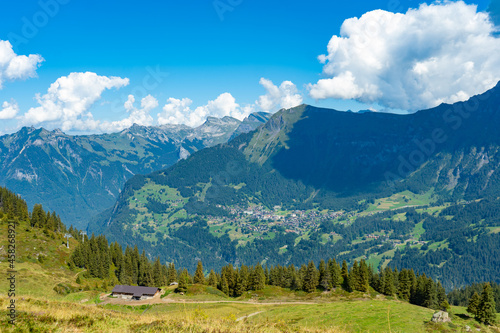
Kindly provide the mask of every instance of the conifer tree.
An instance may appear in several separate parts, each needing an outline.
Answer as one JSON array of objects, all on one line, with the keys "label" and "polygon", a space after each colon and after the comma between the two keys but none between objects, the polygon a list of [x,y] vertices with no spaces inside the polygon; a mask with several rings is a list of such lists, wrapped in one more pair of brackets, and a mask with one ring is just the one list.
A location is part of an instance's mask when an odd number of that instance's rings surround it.
[{"label": "conifer tree", "polygon": [[291,284],[290,288],[293,290],[302,290],[302,280],[299,272],[294,268],[293,272],[292,270],[291,273]]},{"label": "conifer tree", "polygon": [[474,292],[474,293],[471,297],[468,302],[468,306],[466,310],[469,313],[476,317],[478,313],[479,304],[481,300],[481,299],[478,293],[476,292]]},{"label": "conifer tree", "polygon": [[186,293],[187,291],[188,282],[189,278],[186,273],[187,273],[187,271],[183,271],[180,275],[178,281],[178,285],[175,291],[181,293]]},{"label": "conifer tree", "polygon": [[203,272],[203,266],[201,261],[198,261],[197,268],[194,276],[193,281],[195,284],[204,284],[205,282],[205,280]]},{"label": "conifer tree", "polygon": [[331,278],[330,279],[331,287],[329,288],[337,288],[341,283],[341,279],[342,279],[340,267],[334,258],[329,263],[328,265]]},{"label": "conifer tree", "polygon": [[254,271],[252,277],[252,289],[255,290],[260,290],[264,289],[266,277],[263,269],[261,265],[257,264],[254,269]]},{"label": "conifer tree", "polygon": [[167,280],[167,284],[172,284],[170,283],[176,282],[177,278],[177,274],[174,262],[170,262],[172,263],[169,263]]},{"label": "conifer tree", "polygon": [[220,290],[225,294],[229,296],[229,288],[226,275],[225,273],[222,273],[221,278],[221,286]]},{"label": "conifer tree", "polygon": [[215,272],[214,273],[213,269],[212,269],[209,274],[208,281],[208,285],[209,285],[213,287],[217,287],[217,280]]},{"label": "conifer tree", "polygon": [[342,281],[342,285],[343,289],[349,292],[352,290],[351,287],[351,285],[349,279],[349,272],[348,268],[347,263],[344,259],[343,261],[341,271]]},{"label": "conifer tree", "polygon": [[357,260],[355,260],[353,264],[349,273],[349,280],[352,290],[358,290],[360,289],[360,285],[359,266]]},{"label": "conifer tree", "polygon": [[399,276],[398,297],[403,300],[408,301],[410,300],[411,291],[411,287],[410,274],[408,270],[404,269],[399,273]]},{"label": "conifer tree", "polygon": [[233,296],[238,297],[242,295],[245,291],[244,285],[242,281],[242,278],[240,274],[237,274],[236,281],[234,288]]},{"label": "conifer tree", "polygon": [[492,290],[490,283],[485,283],[483,286],[483,290],[480,299],[477,311],[477,315],[476,317],[479,321],[489,325],[494,325],[496,322],[496,307],[494,298]]},{"label": "conifer tree", "polygon": [[388,296],[393,296],[395,293],[395,287],[394,282],[393,273],[390,267],[386,267],[384,270],[384,278],[383,293]]},{"label": "conifer tree", "polygon": [[437,293],[435,284],[431,278],[428,278],[425,284],[424,295],[424,300],[422,305],[426,307],[434,309],[437,305]]},{"label": "conifer tree", "polygon": [[311,292],[315,291],[318,284],[319,278],[319,274],[315,266],[313,261],[310,261],[307,267],[303,282],[303,290],[307,292]]},{"label": "conifer tree", "polygon": [[419,276],[418,276],[417,280],[412,290],[412,295],[411,293],[410,301],[411,303],[416,305],[423,306],[425,298],[425,292],[427,280],[427,277],[423,274]]},{"label": "conifer tree", "polygon": [[439,280],[436,286],[437,298],[437,303],[439,306],[446,301],[447,303],[447,299],[446,292],[440,281]]},{"label": "conifer tree", "polygon": [[242,265],[240,270],[239,273],[241,279],[242,289],[245,291],[249,289],[250,278],[250,274],[248,266],[244,265]]},{"label": "conifer tree", "polygon": [[166,283],[166,279],[164,275],[163,275],[161,262],[159,257],[156,258],[153,268],[153,285],[157,287],[160,286],[164,286]]},{"label": "conifer tree", "polygon": [[359,288],[358,290],[362,292],[366,292],[369,290],[370,276],[370,269],[367,265],[365,261],[365,260],[362,259],[359,264],[358,277]]},{"label": "conifer tree", "polygon": [[330,283],[329,282],[329,276],[326,265],[325,261],[322,258],[319,265],[319,284],[324,290],[328,290],[329,288]]}]

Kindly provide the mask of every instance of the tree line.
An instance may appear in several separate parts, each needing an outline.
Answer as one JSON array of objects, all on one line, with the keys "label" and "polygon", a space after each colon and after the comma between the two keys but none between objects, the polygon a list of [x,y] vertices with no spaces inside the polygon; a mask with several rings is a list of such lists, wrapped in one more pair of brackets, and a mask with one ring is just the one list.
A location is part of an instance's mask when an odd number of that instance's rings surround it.
[{"label": "tree line", "polygon": [[59,232],[63,233],[68,231],[58,215],[54,212],[45,211],[41,204],[35,204],[31,213],[29,213],[27,204],[21,197],[15,194],[4,187],[0,187],[0,219],[5,218],[8,220],[29,221],[30,227],[42,229],[45,231]]},{"label": "tree line", "polygon": [[[318,291],[331,291],[339,288],[348,292],[368,292],[372,289],[386,296],[391,296],[416,305],[430,308],[447,310],[450,306],[445,290],[440,281],[436,281],[424,274],[415,273],[413,269],[401,269],[386,267],[378,273],[362,259],[358,263],[356,259],[350,267],[344,259],[340,265],[333,257],[327,261],[321,260],[317,266],[312,260],[297,267],[292,264],[288,266],[277,265],[264,267],[259,263],[253,266],[242,265],[236,268],[231,264],[224,266],[217,272],[212,269],[206,275],[200,260],[193,275],[186,269],[176,269],[175,263],[161,264],[160,259],[150,260],[143,250],[141,254],[137,246],[123,248],[116,242],[109,244],[105,236],[96,236],[92,235],[89,239],[86,235],[73,252],[69,262],[71,269],[75,266],[85,268],[87,277],[111,280],[121,284],[157,287],[169,285],[173,283],[177,284],[176,292],[187,292],[189,284],[202,284],[214,287],[230,297],[238,297],[247,291],[262,290],[267,285],[312,293]],[[488,296],[484,296],[470,308],[478,309],[492,306],[495,314],[495,300]],[[477,310],[471,313],[480,321],[492,322],[494,315],[485,315],[491,310]]]}]

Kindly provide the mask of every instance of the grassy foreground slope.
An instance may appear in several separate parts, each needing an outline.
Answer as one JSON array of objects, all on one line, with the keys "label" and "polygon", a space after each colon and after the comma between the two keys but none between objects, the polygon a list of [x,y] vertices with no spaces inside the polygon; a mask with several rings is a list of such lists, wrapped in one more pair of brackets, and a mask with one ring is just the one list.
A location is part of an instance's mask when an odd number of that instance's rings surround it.
[{"label": "grassy foreground slope", "polygon": [[[51,298],[57,297],[58,293],[53,289],[58,285],[62,285],[77,288],[75,282],[77,275],[83,270],[77,269],[73,271],[68,268],[67,262],[72,250],[78,242],[73,239],[69,238],[70,246],[69,250],[66,245],[66,240],[63,234],[50,231],[42,231],[42,229],[28,227],[28,222],[24,221],[18,221],[16,229],[16,260],[15,269],[17,272],[16,287],[18,295],[29,296],[41,296]],[[7,222],[4,220],[0,220],[0,238],[1,242],[0,247],[0,271],[6,272],[9,264],[7,261]],[[8,280],[3,278],[0,281],[0,289],[3,295],[8,288]]]},{"label": "grassy foreground slope", "polygon": [[462,307],[451,310],[458,315],[453,317],[453,323],[437,324],[429,322],[433,314],[432,310],[393,300],[362,300],[340,301],[329,303],[287,305],[232,303],[197,303],[189,302],[189,296],[184,303],[130,306],[83,304],[58,300],[46,300],[42,298],[25,298],[21,303],[17,325],[13,328],[6,323],[6,309],[7,303],[5,298],[0,299],[1,317],[0,328],[2,332],[427,332],[465,332],[467,325],[474,330],[479,328],[481,332],[499,332],[499,329],[478,324],[464,315]]}]

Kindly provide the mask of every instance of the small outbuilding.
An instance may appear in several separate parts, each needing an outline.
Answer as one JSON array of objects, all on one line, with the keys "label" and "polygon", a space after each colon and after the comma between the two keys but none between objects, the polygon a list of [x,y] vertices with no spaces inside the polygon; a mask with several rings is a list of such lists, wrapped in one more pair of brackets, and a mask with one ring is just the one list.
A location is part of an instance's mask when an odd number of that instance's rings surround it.
[{"label": "small outbuilding", "polygon": [[125,285],[116,285],[112,291],[112,296],[113,296],[125,299],[132,299],[137,300],[150,299],[160,293],[161,289],[154,287],[133,286]]}]

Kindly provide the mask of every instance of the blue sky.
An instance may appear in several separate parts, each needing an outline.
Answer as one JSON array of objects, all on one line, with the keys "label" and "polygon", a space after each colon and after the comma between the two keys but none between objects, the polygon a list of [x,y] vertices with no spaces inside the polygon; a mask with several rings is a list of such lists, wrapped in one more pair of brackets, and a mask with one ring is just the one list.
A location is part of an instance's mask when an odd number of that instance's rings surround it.
[{"label": "blue sky", "polygon": [[[291,96],[300,95],[303,103],[342,109],[403,109],[404,103],[382,100],[369,94],[366,89],[341,93],[322,92],[312,93],[310,84],[314,85],[325,76],[325,65],[317,61],[320,54],[328,55],[327,45],[333,35],[339,35],[344,20],[378,9],[394,13],[406,13],[409,8],[419,8],[419,1],[376,0],[366,1],[290,1],[284,2],[253,0],[181,1],[119,1],[43,0],[0,3],[0,41],[9,40],[16,55],[40,55],[43,59],[34,77],[4,81],[0,92],[0,112],[3,101],[17,105],[16,117],[0,119],[0,133],[11,132],[26,124],[51,128],[61,127],[62,120],[34,121],[35,117],[19,120],[23,114],[40,105],[35,99],[37,93],[44,95],[51,84],[71,73],[91,72],[104,77],[129,78],[128,84],[117,83],[99,92],[94,102],[82,107],[85,113],[91,112],[94,120],[111,122],[122,120],[135,111],[147,110],[156,125],[156,115],[170,98],[191,100],[189,112],[201,106],[200,114],[244,114],[243,110],[222,112],[216,110],[220,103],[207,103],[228,92],[240,107],[258,111],[266,106],[271,112],[280,107],[280,103],[255,103],[258,97],[270,92],[259,82],[263,77],[279,87],[283,81],[292,81],[296,89]],[[84,128],[73,127],[66,122],[66,132],[96,132],[107,130],[97,126]],[[352,68],[332,69],[328,78],[342,77],[348,71],[354,73],[359,87],[360,78]],[[466,4],[476,4],[478,12],[486,11],[490,1],[465,1]],[[149,94],[158,102],[145,103],[141,108],[140,101]],[[134,107],[125,108],[129,95],[133,95]],[[155,80],[151,73],[160,71],[160,80]],[[408,108],[426,104],[408,103]],[[122,126],[107,126],[108,131]],[[333,56],[327,62],[340,61]]]}]

